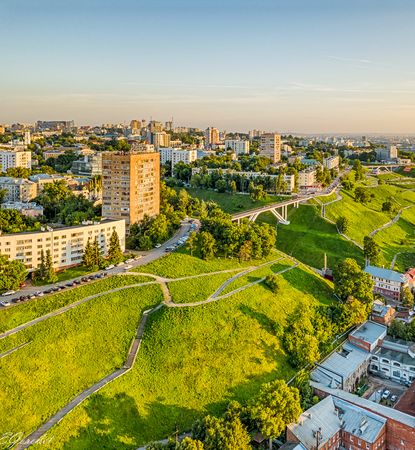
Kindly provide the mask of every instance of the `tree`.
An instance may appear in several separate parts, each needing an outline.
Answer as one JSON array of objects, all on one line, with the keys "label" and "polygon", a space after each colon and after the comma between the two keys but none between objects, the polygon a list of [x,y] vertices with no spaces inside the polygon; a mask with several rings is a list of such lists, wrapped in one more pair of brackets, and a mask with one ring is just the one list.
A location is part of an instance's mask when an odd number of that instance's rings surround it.
[{"label": "tree", "polygon": [[198,241],[199,249],[202,259],[206,260],[210,259],[215,256],[216,245],[216,241],[212,234],[210,232],[206,231],[202,231],[199,235],[198,237]]},{"label": "tree", "polygon": [[186,246],[190,251],[191,256],[193,256],[193,251],[197,243],[197,235],[195,232],[191,232],[189,235],[188,240],[187,238]]},{"label": "tree", "polygon": [[112,264],[116,264],[122,261],[123,259],[123,255],[120,244],[118,233],[114,229],[113,231],[110,238],[108,253],[108,259]]},{"label": "tree", "polygon": [[355,260],[351,258],[347,258],[335,266],[333,273],[334,283],[335,287],[334,292],[341,300],[346,301],[349,296],[353,296],[362,302],[368,304],[372,302],[373,298],[373,289],[374,283],[370,275],[362,270]]},{"label": "tree", "polygon": [[356,181],[363,180],[365,177],[365,171],[361,164],[360,160],[356,159],[354,162],[353,167],[353,169],[355,173],[355,179]]},{"label": "tree", "polygon": [[278,293],[279,289],[279,285],[278,276],[274,274],[270,274],[272,275],[267,275],[265,279],[265,284],[274,294]]},{"label": "tree", "polygon": [[383,201],[382,207],[382,211],[385,212],[391,212],[393,209],[393,205],[392,201],[388,200],[384,202]]},{"label": "tree", "polygon": [[350,223],[349,219],[344,216],[339,216],[336,222],[336,226],[340,234],[346,234],[349,229]]},{"label": "tree", "polygon": [[33,276],[34,279],[43,281],[45,279],[46,275],[46,271],[45,256],[43,248],[41,251],[41,260],[39,265],[37,269],[34,271]]},{"label": "tree", "polygon": [[4,203],[9,192],[8,189],[0,189],[0,204]]},{"label": "tree", "polygon": [[379,259],[380,250],[379,246],[371,236],[365,236],[363,241],[364,245],[364,250],[363,248],[365,258],[373,265],[376,265]]},{"label": "tree", "polygon": [[95,260],[93,252],[92,245],[89,238],[85,246],[82,259],[83,265],[92,270],[95,266]]},{"label": "tree", "polygon": [[302,412],[299,391],[297,388],[289,387],[284,380],[276,380],[262,386],[260,392],[251,409],[251,417],[257,421],[260,430],[263,435],[269,439],[269,448],[272,449],[272,440],[280,435],[288,424],[296,421]]},{"label": "tree", "polygon": [[198,440],[195,440],[189,437],[185,437],[180,443],[177,448],[177,450],[205,450],[204,443]]},{"label": "tree", "polygon": [[299,303],[292,313],[288,316],[287,323],[284,334],[283,343],[286,350],[291,356],[290,362],[295,367],[299,367],[308,364],[312,364],[320,358],[319,343],[312,320],[315,314],[313,308],[307,303]]},{"label": "tree", "polygon": [[404,286],[401,291],[401,297],[403,305],[407,307],[412,309],[414,305],[414,296],[409,286]]},{"label": "tree", "polygon": [[246,240],[241,246],[238,253],[238,257],[240,262],[250,260],[252,256],[252,241]]},{"label": "tree", "polygon": [[54,270],[52,257],[51,252],[48,248],[46,251],[45,262],[45,276],[44,280],[48,282],[49,283],[54,283],[57,281],[57,277]]},{"label": "tree", "polygon": [[360,203],[365,204],[369,202],[371,198],[370,192],[366,189],[363,187],[356,187],[355,191],[354,192],[355,201]]},{"label": "tree", "polygon": [[6,255],[0,255],[0,291],[17,290],[24,281],[27,275],[26,269],[24,265],[21,261],[15,260],[10,261]]},{"label": "tree", "polygon": [[352,326],[360,324],[366,321],[368,316],[368,309],[370,309],[370,305],[363,303],[355,298],[350,295],[345,304],[340,304],[341,308],[341,315],[340,322],[343,328],[348,328]]},{"label": "tree", "polygon": [[250,194],[250,196],[253,201],[257,201],[262,199],[266,197],[266,193],[264,191],[262,186],[260,184],[259,186],[255,186],[252,190]]}]

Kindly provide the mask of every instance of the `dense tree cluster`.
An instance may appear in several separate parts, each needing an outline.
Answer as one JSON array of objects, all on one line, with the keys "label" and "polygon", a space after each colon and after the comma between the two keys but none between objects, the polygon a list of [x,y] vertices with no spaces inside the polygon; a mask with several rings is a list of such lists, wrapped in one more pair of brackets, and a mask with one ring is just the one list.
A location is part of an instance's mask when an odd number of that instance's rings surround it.
[{"label": "dense tree cluster", "polygon": [[400,320],[393,320],[388,330],[388,334],[396,338],[405,340],[415,342],[415,320],[407,324]]},{"label": "dense tree cluster", "polygon": [[0,291],[17,290],[24,281],[27,275],[26,269],[24,265],[21,261],[17,260],[9,260],[7,256],[0,255]]},{"label": "dense tree cluster", "polygon": [[56,172],[63,173],[67,173],[71,169],[73,162],[79,158],[78,154],[71,150],[67,150],[63,154],[56,157],[48,158],[45,163],[48,166],[52,167]]},{"label": "dense tree cluster", "polygon": [[58,280],[54,270],[53,265],[52,257],[51,253],[48,248],[46,252],[46,256],[42,248],[41,255],[41,261],[39,267],[35,270],[33,274],[33,280],[38,281],[49,283],[54,283]]},{"label": "dense tree cluster", "polygon": [[[201,222],[203,233],[203,238],[198,239],[199,249],[200,253],[204,253],[203,245],[207,242],[212,251],[208,256],[236,256],[240,259],[247,260],[261,258],[269,255],[276,243],[276,229],[267,224],[258,224],[254,222],[243,221],[240,225],[232,221],[231,216],[225,213],[214,203],[208,206],[208,211],[201,214]],[[212,237],[214,241],[214,246],[212,243]]]},{"label": "dense tree cluster", "polygon": [[42,191],[35,200],[38,203],[44,207],[44,216],[48,222],[61,223],[68,226],[81,224],[82,221],[99,219],[100,213],[100,207],[93,207],[93,203],[81,196],[74,195],[69,189],[64,180],[59,180],[45,185]]},{"label": "dense tree cluster", "polygon": [[16,210],[12,209],[0,209],[0,230],[4,233],[16,233],[21,232],[38,230],[40,227],[40,222],[33,218],[24,215],[20,212]]},{"label": "dense tree cluster", "polygon": [[369,236],[365,236],[364,239],[363,244],[363,249],[364,255],[366,259],[370,264],[374,265],[378,265],[379,263],[381,252],[380,246],[375,241],[373,237]]}]

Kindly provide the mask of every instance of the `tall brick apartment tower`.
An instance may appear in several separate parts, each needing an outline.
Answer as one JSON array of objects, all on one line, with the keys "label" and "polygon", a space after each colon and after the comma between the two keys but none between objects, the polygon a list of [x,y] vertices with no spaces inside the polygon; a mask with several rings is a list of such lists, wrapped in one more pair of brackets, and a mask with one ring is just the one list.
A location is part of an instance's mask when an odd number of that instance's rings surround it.
[{"label": "tall brick apartment tower", "polygon": [[146,147],[137,146],[130,151],[124,152],[104,152],[102,157],[103,189],[102,217],[116,219],[125,219],[127,230],[131,224],[141,221],[145,215],[152,216],[159,214],[160,202],[160,156],[158,152],[148,151]]}]

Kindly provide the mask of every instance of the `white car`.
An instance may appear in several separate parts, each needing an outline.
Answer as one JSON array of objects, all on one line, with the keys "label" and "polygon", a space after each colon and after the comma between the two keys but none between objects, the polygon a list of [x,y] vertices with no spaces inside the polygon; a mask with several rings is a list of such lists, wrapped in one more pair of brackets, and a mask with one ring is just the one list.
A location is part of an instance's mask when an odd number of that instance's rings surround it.
[{"label": "white car", "polygon": [[127,271],[133,267],[132,265],[128,264],[124,266],[124,270]]},{"label": "white car", "polygon": [[1,302],[0,303],[1,305],[5,307],[8,306],[10,306],[10,302],[5,300]]},{"label": "white car", "polygon": [[117,267],[120,267],[125,265],[125,263],[123,262],[119,262],[117,265]]},{"label": "white car", "polygon": [[128,264],[129,264],[133,262],[134,262],[134,258],[129,258],[131,259],[128,259],[124,262]]},{"label": "white car", "polygon": [[142,258],[144,256],[140,255],[137,255],[134,259],[134,260],[138,260]]},{"label": "white car", "polygon": [[112,264],[108,266],[104,269],[108,271],[109,270],[113,269],[115,266]]},{"label": "white car", "polygon": [[17,292],[13,290],[9,290],[11,291],[8,291],[2,294],[2,296],[7,296],[12,295]]},{"label": "white car", "polygon": [[155,245],[155,248],[160,248],[161,246],[161,244],[159,243]]},{"label": "white car", "polygon": [[382,395],[382,399],[387,399],[390,395],[391,394],[389,390],[385,390]]}]

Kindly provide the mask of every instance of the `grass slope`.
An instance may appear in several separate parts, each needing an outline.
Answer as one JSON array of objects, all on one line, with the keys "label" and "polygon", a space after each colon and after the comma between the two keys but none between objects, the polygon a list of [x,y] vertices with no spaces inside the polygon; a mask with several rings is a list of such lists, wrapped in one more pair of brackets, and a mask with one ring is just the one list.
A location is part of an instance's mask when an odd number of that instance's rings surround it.
[{"label": "grass slope", "polygon": [[388,214],[381,211],[382,203],[391,197],[399,207],[415,204],[415,192],[389,185],[382,185],[372,188],[366,188],[375,196],[369,204],[363,205],[354,201],[353,195],[346,191],[342,191],[343,200],[331,204],[326,207],[326,217],[334,221],[340,216],[344,216],[348,218],[350,223],[350,228],[347,234],[356,241],[362,243],[364,237],[374,230],[391,220],[392,217]]},{"label": "grass slope", "polygon": [[355,258],[358,262],[363,262],[363,254],[361,250],[352,243],[339,235],[335,226],[321,218],[319,206],[303,205],[298,208],[290,210],[289,217],[290,225],[278,225],[278,240],[277,245],[279,249],[295,257],[301,261],[315,268],[320,268],[324,267],[324,252],[327,256],[328,266],[332,268],[338,262],[348,257]]},{"label": "grass slope", "polygon": [[226,299],[193,308],[163,308],[151,316],[135,366],[129,373],[105,387],[73,411],[49,432],[53,442],[41,448],[90,449],[133,449],[152,440],[166,437],[176,429],[187,430],[195,419],[207,413],[220,414],[230,399],[247,400],[255,394],[262,383],[278,377],[289,379],[294,372],[277,336],[283,325],[287,314],[301,301],[317,304],[328,304],[332,301],[330,284],[302,266],[281,275],[279,292],[276,296],[260,283]]},{"label": "grass slope", "polygon": [[0,351],[4,351],[24,342],[30,343],[2,359],[0,369],[0,436],[7,432],[20,433],[27,433],[35,429],[54,413],[70,401],[74,396],[123,364],[143,311],[150,306],[162,302],[162,296],[159,286],[153,285],[139,288],[133,288],[100,297],[71,310],[64,314],[50,319],[0,341]]},{"label": "grass slope", "polygon": [[254,201],[251,199],[249,195],[243,194],[220,193],[215,191],[195,188],[187,188],[187,190],[191,196],[207,201],[214,201],[226,212],[231,214],[263,206],[271,203],[275,203],[287,198],[274,195],[267,195],[265,199]]},{"label": "grass slope", "polygon": [[125,275],[119,276],[111,277],[51,295],[47,295],[43,297],[34,299],[0,311],[0,333],[22,324],[86,297],[118,287],[149,281],[153,281],[153,278],[139,275],[135,276]]}]

